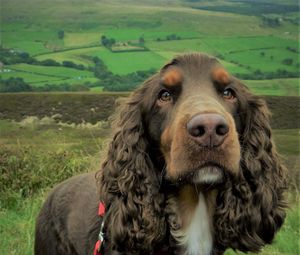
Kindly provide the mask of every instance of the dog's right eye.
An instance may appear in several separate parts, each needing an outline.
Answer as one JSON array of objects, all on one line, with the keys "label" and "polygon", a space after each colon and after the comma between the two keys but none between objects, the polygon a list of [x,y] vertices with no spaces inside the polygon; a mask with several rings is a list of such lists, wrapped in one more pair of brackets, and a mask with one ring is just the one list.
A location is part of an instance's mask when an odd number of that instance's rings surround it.
[{"label": "dog's right eye", "polygon": [[172,96],[170,92],[166,90],[162,90],[159,94],[158,99],[163,102],[167,102],[172,100]]}]

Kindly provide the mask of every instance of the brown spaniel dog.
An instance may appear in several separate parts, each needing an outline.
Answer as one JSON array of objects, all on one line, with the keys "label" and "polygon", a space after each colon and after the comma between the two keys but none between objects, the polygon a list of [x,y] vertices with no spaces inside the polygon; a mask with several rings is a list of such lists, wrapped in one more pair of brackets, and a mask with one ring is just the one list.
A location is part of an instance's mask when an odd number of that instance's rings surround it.
[{"label": "brown spaniel dog", "polygon": [[[113,138],[109,146],[108,153],[100,171],[74,177],[57,186],[46,201],[38,217],[36,230],[35,247],[35,255],[85,255],[92,254],[100,232],[101,247],[94,254],[110,255],[115,254],[176,254],[201,255],[222,254],[228,248],[244,251],[258,252],[265,244],[270,244],[284,220],[286,203],[283,194],[286,189],[286,171],[280,161],[271,136],[268,110],[264,101],[251,93],[240,81],[228,74],[217,60],[204,54],[186,54],[174,59],[133,93],[121,110],[116,122]],[[97,215],[99,200],[105,208],[105,214]]]}]

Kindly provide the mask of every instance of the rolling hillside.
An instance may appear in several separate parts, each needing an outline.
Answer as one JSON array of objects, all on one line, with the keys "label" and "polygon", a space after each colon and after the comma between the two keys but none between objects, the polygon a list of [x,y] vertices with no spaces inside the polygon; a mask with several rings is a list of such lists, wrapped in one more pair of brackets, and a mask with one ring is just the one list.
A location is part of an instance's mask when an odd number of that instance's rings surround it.
[{"label": "rolling hillside", "polygon": [[[256,14],[250,1],[213,1],[209,2],[197,1],[144,1],[129,0],[123,1],[85,0],[83,5],[80,0],[55,0],[51,1],[33,0],[2,0],[1,49],[9,50],[10,57],[0,57],[3,64],[0,75],[2,81],[14,77],[19,77],[33,88],[61,84],[76,85],[80,84],[89,87],[103,87],[107,90],[114,89],[114,81],[125,75],[141,71],[157,70],[172,57],[183,52],[203,51],[218,57],[229,71],[241,78],[249,80],[298,77],[299,63],[298,32],[297,27],[299,20],[296,0],[283,3],[268,0],[255,2],[259,10]],[[107,69],[105,74],[95,75],[95,57],[99,58]],[[46,72],[41,72],[49,59],[55,62],[55,67],[48,68]],[[22,59],[16,60],[13,56],[29,54],[30,61]],[[125,90],[134,88],[142,78],[123,88]],[[107,74],[108,72],[111,86],[107,87]],[[121,85],[117,84],[118,90],[123,90]]]}]

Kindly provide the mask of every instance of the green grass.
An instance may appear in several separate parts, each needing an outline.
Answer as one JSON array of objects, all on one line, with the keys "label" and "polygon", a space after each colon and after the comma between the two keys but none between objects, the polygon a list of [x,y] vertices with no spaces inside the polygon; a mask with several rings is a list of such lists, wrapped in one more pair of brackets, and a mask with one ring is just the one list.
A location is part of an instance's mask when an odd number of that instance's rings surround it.
[{"label": "green grass", "polygon": [[54,30],[56,29],[43,29],[41,30],[32,24],[32,26],[29,24],[12,23],[8,25],[4,21],[4,25],[2,22],[2,30],[1,35],[2,45],[6,48],[13,48],[21,51],[25,51],[33,55],[60,49],[63,47],[63,41],[57,38],[57,31],[60,29]]},{"label": "green grass", "polygon": [[[264,72],[274,72],[280,69],[285,69],[289,71],[296,72],[298,62],[299,54],[286,50],[287,47],[293,48],[297,48],[297,41],[290,40],[272,36],[241,37],[217,37],[204,37],[200,39],[191,39],[167,41],[146,40],[146,45],[152,52],[148,52],[143,54],[139,52],[128,53],[124,55],[117,55],[101,47],[95,47],[72,50],[61,52],[37,56],[37,60],[53,59],[59,62],[66,60],[72,61],[78,64],[88,65],[92,65],[91,60],[88,59],[89,56],[97,56],[102,58],[112,72],[119,74],[131,72],[139,70],[145,70],[145,68],[154,68],[158,69],[162,63],[162,59],[167,60],[172,58],[176,55],[184,52],[199,51],[206,52],[213,55],[222,55],[224,59],[223,64],[232,72],[245,74],[259,69]],[[123,56],[128,60],[128,55],[133,58],[131,66],[126,70],[127,65],[123,67],[125,71],[120,71],[119,65],[124,63]],[[149,62],[149,64],[140,65],[140,63],[135,64],[137,60],[135,55],[143,57],[149,57],[145,63]],[[293,59],[293,65],[289,66],[282,64],[282,59],[289,58]],[[131,38],[135,38],[135,36],[125,30],[124,33]],[[140,31],[132,29],[132,32]],[[262,51],[265,55],[261,56]],[[117,34],[121,32],[117,30]],[[157,35],[161,34],[157,31]],[[237,62],[235,64],[229,62]]]},{"label": "green grass", "polygon": [[97,46],[97,47],[80,48],[80,49],[67,50],[60,52],[51,53],[47,54],[44,54],[36,56],[36,59],[40,61],[48,59],[52,59],[60,63],[67,60],[67,61],[71,61],[77,64],[82,64],[85,66],[91,66],[95,65],[93,63],[88,57],[93,55],[90,53],[106,50],[102,47]]},{"label": "green grass", "polygon": [[87,32],[75,33],[69,32],[65,34],[64,39],[64,45],[66,48],[73,47],[78,47],[82,46],[99,44],[101,39],[101,33],[91,32]]},{"label": "green grass", "polygon": [[85,77],[93,77],[93,75],[91,72],[87,71],[64,67],[50,66],[43,66],[24,64],[18,64],[14,65],[11,65],[6,67],[16,70],[26,72],[30,72],[39,74],[50,75],[61,77],[80,77],[78,76]]},{"label": "green grass", "polygon": [[[251,71],[259,70],[262,72],[275,72],[279,69],[284,70],[291,72],[297,72],[299,68],[297,66],[299,63],[299,54],[291,53],[285,49],[276,48],[278,49],[271,49],[249,50],[235,53],[227,54],[225,55],[225,59],[229,61],[233,61],[243,65],[248,66]],[[287,65],[282,63],[283,60],[288,58],[293,59],[293,65]],[[263,56],[260,54],[264,54]]]},{"label": "green grass", "polygon": [[56,58],[56,56],[62,56],[65,54],[72,54],[81,58],[86,59],[89,57],[98,57],[102,59],[107,66],[109,70],[116,74],[126,74],[140,70],[148,70],[152,68],[158,69],[162,64],[166,62],[166,59],[155,53],[150,51],[140,52],[118,52],[114,53],[107,49],[102,47],[90,47],[92,48],[80,49],[74,50],[61,53],[56,53],[52,54],[42,55],[38,57],[40,60],[50,58],[54,59],[59,61],[59,58]]},{"label": "green grass", "polygon": [[83,151],[87,154],[96,154],[101,150],[103,138],[108,131],[101,129],[101,121],[93,127],[88,125],[82,125],[87,128],[81,128],[80,124],[67,124],[65,123],[61,125],[56,124],[53,118],[35,119],[37,118],[29,117],[20,123],[11,122],[6,120],[0,120],[0,132],[1,134],[0,143],[11,149],[18,151],[18,150],[22,151],[23,148],[30,147],[37,151],[46,151],[50,152],[65,151],[71,151],[79,153]]},{"label": "green grass", "polygon": [[300,130],[296,129],[276,129],[278,130],[274,130],[274,135],[275,139],[278,149],[282,154],[286,155],[299,156],[300,154],[300,140],[299,133],[300,135]]},{"label": "green grass", "polygon": [[[267,246],[258,254],[265,255],[294,255],[299,254],[299,250],[300,246],[299,239],[300,230],[299,219],[300,205],[297,201],[291,208],[288,212],[288,215],[282,229],[278,233],[272,245]],[[230,250],[225,253],[225,255],[232,255],[237,254],[241,255],[246,253],[239,252],[237,253],[231,250]],[[252,252],[247,254],[253,254]]]},{"label": "green grass", "polygon": [[[20,250],[26,255],[32,254],[34,238],[34,230],[35,220],[43,201],[51,187],[64,179],[81,172],[85,172],[98,169],[100,156],[98,155],[106,143],[105,140],[110,132],[105,123],[93,127],[76,125],[60,125],[44,120],[28,120],[21,123],[12,122],[5,120],[0,120],[0,143],[3,145],[0,149],[2,163],[0,167],[4,167],[8,170],[7,175],[1,175],[2,186],[0,188],[1,201],[0,212],[0,233],[2,237],[0,243],[0,254],[14,255],[19,254]],[[279,231],[273,244],[263,249],[261,255],[296,255],[299,247],[299,215],[300,207],[297,201],[298,195],[294,189],[291,194],[291,206],[284,227]],[[284,155],[287,161],[296,156],[299,160],[299,149],[294,145],[299,133],[299,129],[293,130],[275,130],[274,135],[279,149]],[[297,174],[296,164],[290,173]],[[227,251],[225,255],[234,255],[234,251]],[[13,182],[8,182],[8,177],[13,178]],[[24,187],[20,191],[19,187]]]},{"label": "green grass", "polygon": [[103,91],[103,87],[93,87],[89,89],[91,90],[89,91],[94,92],[102,92]]},{"label": "green grass", "polygon": [[187,31],[168,30],[164,31],[149,29],[149,30],[133,28],[125,28],[121,29],[111,29],[104,31],[104,35],[109,38],[114,38],[118,41],[138,41],[141,36],[143,36],[145,40],[145,41],[149,41],[156,40],[159,38],[162,40],[166,40],[166,36],[173,34],[175,34],[180,37],[185,39],[188,38],[194,38],[199,37],[199,33],[198,33],[194,31],[190,31],[186,30]]},{"label": "green grass", "polygon": [[[299,54],[291,52],[285,48],[289,47],[294,49],[298,48],[296,40],[284,39],[272,36],[265,36],[245,37],[241,36],[227,37],[220,37],[212,36],[210,37],[204,37],[200,39],[196,39],[173,41],[169,41],[159,42],[155,41],[145,42],[148,48],[164,57],[171,57],[181,52],[199,51],[208,53],[217,56],[222,54],[224,66],[234,73],[249,73],[259,69],[263,72],[274,72],[281,68],[293,72],[297,72],[297,65],[299,62]],[[293,59],[293,64],[289,66],[282,64],[282,61],[287,58]],[[260,56],[262,52],[265,56]],[[228,62],[234,62],[234,64]]]},{"label": "green grass", "polygon": [[116,74],[126,74],[140,70],[148,70],[152,68],[159,69],[167,60],[167,59],[154,52],[149,51],[141,52],[113,52],[103,47],[89,47],[91,48],[86,48],[70,50],[62,52],[48,54],[37,56],[37,60],[53,59],[61,63],[65,60],[71,61],[77,64],[82,64],[86,66],[92,66],[93,64],[90,59],[96,56],[102,59],[107,66],[110,71]]},{"label": "green grass", "polygon": [[79,54],[76,54],[75,51],[77,50],[72,50],[74,51],[70,51],[62,52],[52,53],[40,55],[36,57],[37,60],[42,61],[48,59],[52,59],[60,63],[61,63],[64,61],[70,61],[76,64],[81,64],[85,66],[93,66],[93,65],[92,61],[86,58],[85,58]]},{"label": "green grass", "polygon": [[[70,78],[61,80],[50,80],[46,83],[53,85],[71,84],[72,85],[83,85],[87,83],[92,83],[99,82],[99,79],[97,78],[91,77],[87,78],[75,77],[74,78]],[[36,82],[31,84],[32,86],[37,87],[41,87],[46,85],[45,81],[41,81],[43,82]]]},{"label": "green grass", "polygon": [[11,77],[20,77],[24,79],[24,81],[34,86],[42,86],[46,84],[46,83],[51,84],[60,84],[64,83],[75,84],[82,84],[86,82],[95,82],[99,80],[94,77],[92,72],[70,68],[65,67],[49,66],[43,66],[24,64],[17,64],[6,66],[6,68],[11,70],[10,72],[2,73],[0,75],[2,79],[7,79]]},{"label": "green grass", "polygon": [[92,56],[97,56],[101,58],[105,63],[107,65],[108,69],[112,71],[116,74],[126,74],[134,72],[138,70],[148,70],[152,68],[157,69],[164,64],[167,60],[152,52],[131,52],[113,53],[107,50],[101,51]]},{"label": "green grass", "polygon": [[281,96],[295,96],[299,95],[299,79],[295,78],[292,78],[288,79],[284,79],[262,80],[245,80],[244,82],[250,89],[250,90],[256,94],[260,95]]},{"label": "green grass", "polygon": [[32,255],[33,253],[34,231],[36,218],[41,206],[44,199],[45,195],[40,195],[36,196],[31,199],[23,199],[20,195],[19,198],[16,194],[15,199],[19,201],[17,208],[11,209],[0,209],[0,235],[4,238],[1,238],[0,243],[0,253],[10,255],[17,255],[21,250],[23,255]]},{"label": "green grass", "polygon": [[19,77],[23,79],[26,82],[32,85],[38,84],[42,84],[42,85],[48,82],[48,83],[61,82],[65,79],[67,78],[63,77],[56,77],[40,74],[34,74],[26,72],[11,70],[10,72],[6,73],[1,73],[0,75],[2,79],[8,79],[12,77]]}]

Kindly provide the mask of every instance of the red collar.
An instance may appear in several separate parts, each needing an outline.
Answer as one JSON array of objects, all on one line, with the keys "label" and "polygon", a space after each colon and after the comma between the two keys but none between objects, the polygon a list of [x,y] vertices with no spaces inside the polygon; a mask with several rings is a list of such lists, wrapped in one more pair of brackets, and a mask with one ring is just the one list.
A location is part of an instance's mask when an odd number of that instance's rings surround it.
[{"label": "red collar", "polygon": [[[102,255],[101,249],[102,251],[102,246],[104,239],[104,218],[101,224],[100,232],[98,237],[98,241],[96,243],[94,248],[94,252],[93,255]],[[104,217],[106,210],[104,202],[100,202],[99,204],[98,211],[98,217],[99,215],[102,219]],[[169,252],[162,251],[158,251],[154,253],[156,254],[154,255],[167,255],[168,253]]]},{"label": "red collar", "polygon": [[[101,250],[102,250],[102,246],[104,239],[104,234],[103,230],[104,226],[104,220],[103,218],[101,225],[100,231],[97,242],[96,243],[94,248],[94,252],[93,255],[102,255]],[[99,204],[98,211],[98,217],[99,215],[102,219],[104,216],[106,211],[104,202],[100,202]]]}]

